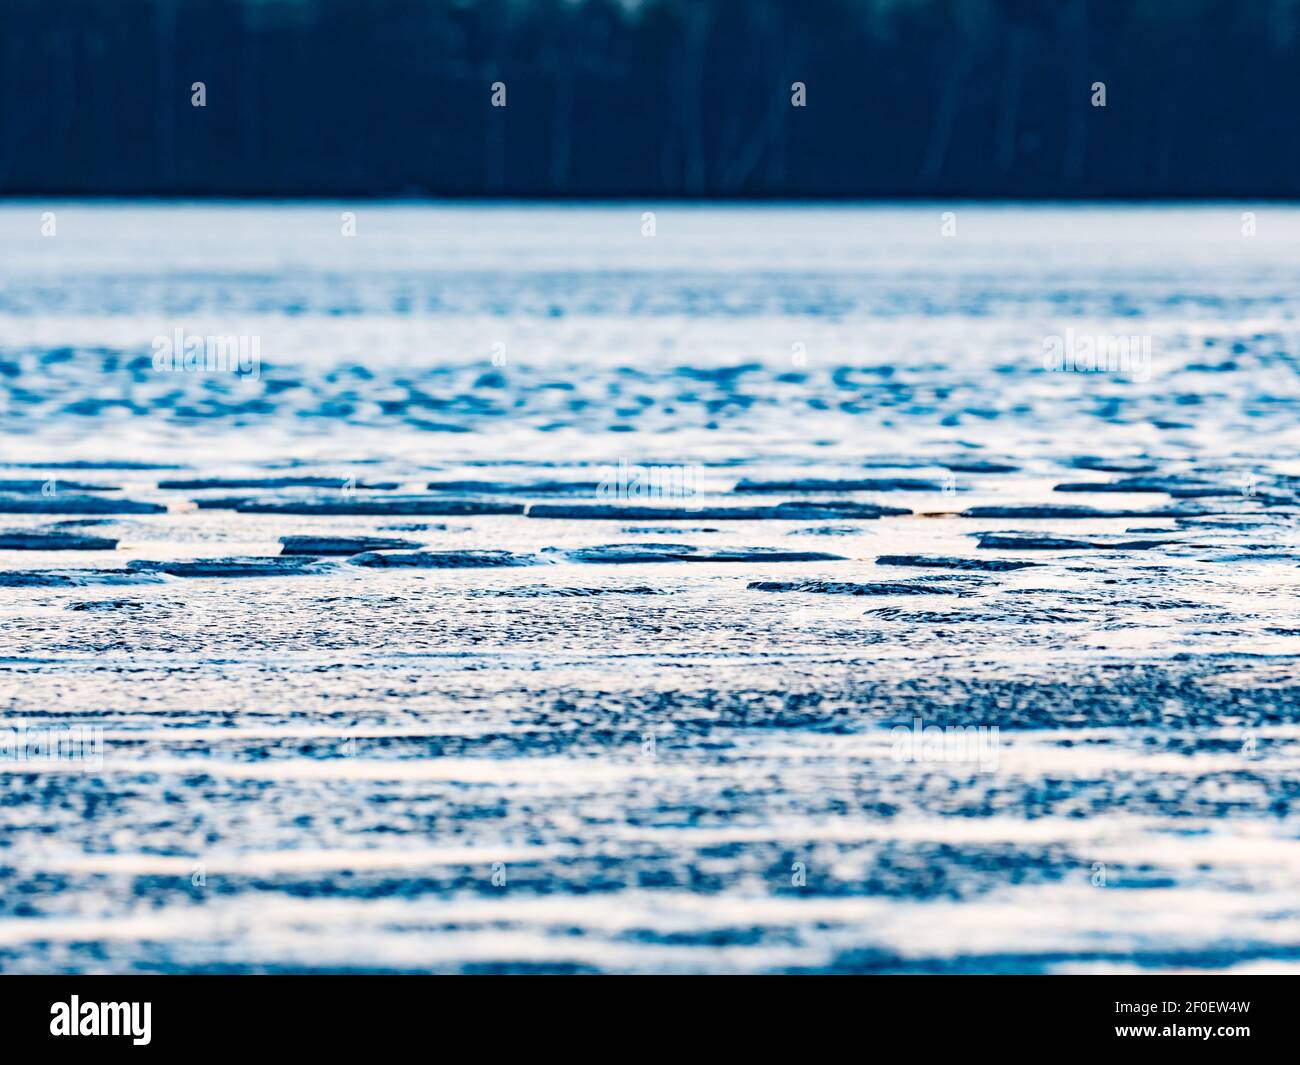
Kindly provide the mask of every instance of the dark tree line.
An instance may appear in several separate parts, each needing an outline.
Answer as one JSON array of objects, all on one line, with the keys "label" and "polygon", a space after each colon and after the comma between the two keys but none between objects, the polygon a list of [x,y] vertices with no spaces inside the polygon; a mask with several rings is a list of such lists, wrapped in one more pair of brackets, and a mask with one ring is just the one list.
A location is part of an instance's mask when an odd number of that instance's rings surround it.
[{"label": "dark tree line", "polygon": [[[1300,4],[1295,0],[0,0],[0,194],[845,197],[924,196],[1014,197],[1296,196],[1299,155],[1294,128],[1300,96]],[[491,107],[492,83],[506,85],[506,107]],[[793,82],[806,84],[806,107],[791,106]],[[193,83],[204,83],[205,107],[192,107]],[[1096,82],[1105,83],[1106,107],[1093,106]]]}]

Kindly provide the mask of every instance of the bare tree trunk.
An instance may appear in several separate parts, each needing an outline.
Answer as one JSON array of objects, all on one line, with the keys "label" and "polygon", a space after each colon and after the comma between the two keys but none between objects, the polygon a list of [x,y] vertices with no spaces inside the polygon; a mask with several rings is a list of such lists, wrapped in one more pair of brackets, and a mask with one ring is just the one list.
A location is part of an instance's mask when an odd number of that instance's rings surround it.
[{"label": "bare tree trunk", "polygon": [[705,55],[712,8],[701,5],[687,8],[685,54],[682,82],[679,88],[679,99],[681,106],[685,187],[688,195],[703,195],[706,190],[707,162],[703,128]]},{"label": "bare tree trunk", "polygon": [[960,97],[965,78],[974,62],[969,51],[963,51],[954,61],[940,94],[918,180],[922,188],[933,189],[942,173],[952,129],[960,103]]},{"label": "bare tree trunk", "polygon": [[1091,84],[1094,79],[1088,75],[1087,67],[1088,49],[1088,26],[1086,0],[1075,0],[1067,10],[1064,23],[1067,36],[1076,43],[1072,70],[1076,73],[1078,98],[1070,98],[1067,103],[1068,120],[1063,163],[1063,174],[1069,185],[1074,186],[1080,181],[1085,168],[1087,144],[1087,123]]},{"label": "bare tree trunk", "polygon": [[[720,178],[720,190],[725,193],[735,193],[749,180],[782,132],[784,112],[790,109],[786,86],[781,83],[773,56],[779,49],[779,42],[774,41],[775,16],[771,6],[764,4],[754,8],[756,21],[754,51],[757,58],[762,89],[758,95],[759,109],[747,138],[738,143],[730,143],[721,158],[730,160]],[[741,123],[735,123],[738,131]]]},{"label": "bare tree trunk", "polygon": [[254,174],[260,161],[260,140],[258,116],[256,74],[258,65],[256,26],[251,24],[249,15],[246,11],[244,17],[240,22],[240,32],[242,44],[242,61],[240,65],[239,88],[239,156],[248,178]]},{"label": "bare tree trunk", "polygon": [[167,189],[174,184],[176,168],[175,130],[176,120],[176,95],[181,87],[177,84],[176,65],[176,0],[155,0],[155,36],[157,80],[156,89],[157,98],[154,102],[155,134],[159,182]]},{"label": "bare tree trunk", "polygon": [[1001,100],[997,118],[995,160],[998,170],[1007,171],[1015,161],[1019,99],[1021,88],[1024,50],[1026,33],[1023,27],[1017,26],[1012,29],[1009,35],[1007,62],[1002,82]]},{"label": "bare tree trunk", "polygon": [[[504,186],[505,158],[505,126],[509,98],[507,94],[506,100],[507,106],[490,108],[484,142],[485,184],[487,191],[500,194]],[[495,66],[488,65],[483,68],[486,85],[491,85],[499,79]]]},{"label": "bare tree trunk", "polygon": [[573,113],[574,93],[573,76],[570,68],[561,56],[557,69],[553,103],[550,151],[550,183],[553,192],[563,192],[568,188],[571,163],[573,136]]}]

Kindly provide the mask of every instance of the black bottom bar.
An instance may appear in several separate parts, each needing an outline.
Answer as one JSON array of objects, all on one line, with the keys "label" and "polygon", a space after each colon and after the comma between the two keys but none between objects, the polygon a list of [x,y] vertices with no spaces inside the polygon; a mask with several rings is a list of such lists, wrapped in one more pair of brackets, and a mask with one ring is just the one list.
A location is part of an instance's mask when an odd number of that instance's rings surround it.
[{"label": "black bottom bar", "polygon": [[484,1053],[545,1053],[567,1048],[619,1054],[634,1046],[642,1052],[682,1053],[712,1046],[736,1052],[753,1044],[767,1052],[905,1046],[931,1054],[938,1048],[990,1051],[1134,1047],[1184,1053],[1197,1046],[1214,1053],[1280,1050],[1293,1044],[1295,980],[1284,977],[920,977],[694,978],[396,977],[339,976],[187,976],[11,977],[0,982],[5,1058],[18,1062],[17,1052],[99,1051],[113,1045],[129,1052],[277,1050],[339,1054],[423,1046],[438,1054],[478,1043]]}]

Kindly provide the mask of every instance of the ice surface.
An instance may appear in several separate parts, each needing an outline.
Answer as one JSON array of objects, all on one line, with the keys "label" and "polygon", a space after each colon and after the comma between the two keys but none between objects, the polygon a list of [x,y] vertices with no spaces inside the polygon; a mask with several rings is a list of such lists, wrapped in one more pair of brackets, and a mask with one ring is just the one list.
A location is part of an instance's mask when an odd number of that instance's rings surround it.
[{"label": "ice surface", "polygon": [[[1255,239],[1242,239],[1237,207],[957,207],[959,237],[940,237],[943,206],[720,209],[672,204],[553,208],[314,204],[150,206],[15,203],[0,207],[0,510],[15,541],[0,547],[0,967],[7,971],[1017,971],[1268,968],[1292,965],[1300,923],[1299,715],[1300,399],[1300,210],[1267,204]],[[262,361],[256,377],[154,371],[151,341],[180,327],[189,334],[258,336]],[[1043,341],[1067,332],[1151,338],[1150,375],[1046,371]],[[116,552],[82,556],[39,538],[109,521]],[[100,731],[76,758],[49,739],[71,727]],[[294,544],[366,549],[357,556],[281,555]],[[58,211],[58,239],[41,239],[35,214]],[[974,728],[927,750],[927,728]],[[359,212],[359,237],[338,235],[343,209]],[[657,237],[639,234],[644,209],[657,211]]]}]

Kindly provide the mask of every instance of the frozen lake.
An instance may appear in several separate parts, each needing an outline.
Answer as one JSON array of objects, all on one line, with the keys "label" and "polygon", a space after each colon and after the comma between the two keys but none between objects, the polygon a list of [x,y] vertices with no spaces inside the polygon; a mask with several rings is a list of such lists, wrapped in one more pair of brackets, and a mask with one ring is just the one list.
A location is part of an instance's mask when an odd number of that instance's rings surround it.
[{"label": "frozen lake", "polygon": [[405,204],[135,205],[28,202],[0,209],[0,969],[7,971],[1285,971],[1300,957],[1300,542],[1300,210],[1284,207],[985,207],[420,206]]}]

